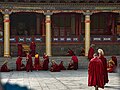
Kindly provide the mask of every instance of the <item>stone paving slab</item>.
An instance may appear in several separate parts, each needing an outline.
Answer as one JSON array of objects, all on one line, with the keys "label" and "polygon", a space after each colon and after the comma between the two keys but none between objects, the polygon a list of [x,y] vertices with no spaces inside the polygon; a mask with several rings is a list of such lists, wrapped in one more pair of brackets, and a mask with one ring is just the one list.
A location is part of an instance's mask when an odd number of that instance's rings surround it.
[{"label": "stone paving slab", "polygon": [[[42,71],[35,71],[31,72],[21,71],[2,72],[1,73],[2,83],[4,83],[8,82],[14,84],[19,84],[21,86],[27,86],[29,89],[34,90],[94,90],[94,87],[88,87],[87,82],[88,84],[88,77],[87,79],[88,75],[87,69],[80,69],[76,71],[72,70],[66,70],[59,72]],[[105,86],[104,90],[116,90],[120,90],[120,74],[116,73],[109,73],[109,83],[105,85]],[[99,90],[103,90],[104,89],[99,88]]]}]

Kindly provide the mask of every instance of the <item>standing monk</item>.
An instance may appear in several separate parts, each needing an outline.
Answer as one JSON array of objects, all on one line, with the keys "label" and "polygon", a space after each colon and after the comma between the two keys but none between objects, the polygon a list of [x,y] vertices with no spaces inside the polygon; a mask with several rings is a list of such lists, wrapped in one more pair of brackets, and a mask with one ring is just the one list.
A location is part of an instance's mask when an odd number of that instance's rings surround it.
[{"label": "standing monk", "polygon": [[107,61],[105,57],[104,58],[104,53],[102,49],[98,49],[99,57],[100,60],[102,61],[104,69],[103,72],[104,70],[104,84],[108,83],[109,79],[108,81],[108,77],[107,66]]},{"label": "standing monk", "polygon": [[97,54],[94,54],[94,58],[91,59],[89,63],[88,70],[88,86],[94,86],[95,88],[95,90],[98,90],[98,87],[103,88],[104,88],[104,70],[102,69],[104,69],[102,61],[98,58]]},{"label": "standing monk", "polygon": [[18,56],[22,56],[22,44],[20,43],[18,43],[17,47],[18,45]]},{"label": "standing monk", "polygon": [[94,46],[96,45],[92,44],[91,45],[88,52],[88,56],[89,62],[93,57],[93,55],[95,51],[94,50]]},{"label": "standing monk", "polygon": [[43,59],[44,59],[43,64],[43,70],[48,70],[49,64],[49,58],[47,54],[45,53],[44,52]]},{"label": "standing monk", "polygon": [[35,56],[36,45],[35,42],[31,42],[30,47],[32,57],[33,56]]},{"label": "standing monk", "polygon": [[74,53],[72,57],[74,68],[74,70],[77,70],[78,68],[78,59],[76,55]]},{"label": "standing monk", "polygon": [[22,62],[22,57],[18,56],[18,57],[16,61],[16,70],[18,71],[25,70],[25,66]]},{"label": "standing monk", "polygon": [[32,56],[28,53],[27,52],[26,59],[26,63],[27,61],[26,66],[26,70],[27,72],[31,71],[31,73],[33,68],[32,61]]},{"label": "standing monk", "polygon": [[34,64],[35,71],[36,69],[37,71],[41,69],[39,56],[38,53],[35,55]]}]

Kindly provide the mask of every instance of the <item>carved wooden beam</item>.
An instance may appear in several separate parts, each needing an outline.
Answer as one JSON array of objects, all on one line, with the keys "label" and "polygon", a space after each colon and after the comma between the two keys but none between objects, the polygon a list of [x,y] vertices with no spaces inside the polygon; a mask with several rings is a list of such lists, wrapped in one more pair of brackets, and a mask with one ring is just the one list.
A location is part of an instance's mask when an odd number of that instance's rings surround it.
[{"label": "carved wooden beam", "polygon": [[97,12],[100,11],[108,12],[119,11],[120,9],[120,5],[119,3],[115,4],[106,4],[108,3],[102,4],[95,4],[91,3],[90,5],[90,3],[88,4],[72,3],[68,4],[60,3],[28,3],[30,4],[26,3],[0,3],[0,11],[5,9],[9,9],[13,11],[14,12],[33,12],[42,13],[47,10],[50,10],[54,12],[59,12],[57,11],[62,12],[77,12],[77,13],[81,12],[85,10],[90,10],[91,12],[91,10],[95,12],[96,10]]}]

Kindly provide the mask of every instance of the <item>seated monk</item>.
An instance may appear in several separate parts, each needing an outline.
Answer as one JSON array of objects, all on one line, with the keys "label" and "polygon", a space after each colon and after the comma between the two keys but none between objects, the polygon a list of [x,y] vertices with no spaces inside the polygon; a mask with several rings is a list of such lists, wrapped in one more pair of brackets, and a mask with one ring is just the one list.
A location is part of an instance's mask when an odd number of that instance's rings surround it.
[{"label": "seated monk", "polygon": [[40,63],[39,55],[37,54],[35,55],[34,64],[34,69],[37,70],[37,71],[42,69]]},{"label": "seated monk", "polygon": [[[114,62],[117,61],[117,58],[114,56],[111,57],[112,59],[108,61],[107,66],[107,71],[110,73],[115,72],[117,66],[118,65]],[[115,59],[115,60],[114,61],[114,59]]]},{"label": "seated monk", "polygon": [[66,69],[63,64],[63,61],[61,61],[59,65],[60,70],[66,70]]},{"label": "seated monk", "polygon": [[52,62],[52,64],[50,68],[50,71],[53,72],[60,72],[60,69],[56,62],[53,60],[52,60],[51,64]]},{"label": "seated monk", "polygon": [[111,57],[113,61],[114,61],[116,66],[117,66],[117,60],[116,56],[113,56]]},{"label": "seated monk", "polygon": [[74,64],[72,60],[71,60],[68,66],[67,70],[73,70],[74,68]]},{"label": "seated monk", "polygon": [[80,56],[85,56],[85,50],[82,46],[80,53]]},{"label": "seated monk", "polygon": [[67,56],[71,56],[75,54],[74,53],[69,47],[68,49]]},{"label": "seated monk", "polygon": [[10,70],[8,68],[7,63],[9,62],[5,61],[1,67],[1,72],[9,72]]},{"label": "seated monk", "polygon": [[16,61],[16,70],[19,71],[25,70],[25,66],[22,62],[22,57],[18,56],[17,60]]}]

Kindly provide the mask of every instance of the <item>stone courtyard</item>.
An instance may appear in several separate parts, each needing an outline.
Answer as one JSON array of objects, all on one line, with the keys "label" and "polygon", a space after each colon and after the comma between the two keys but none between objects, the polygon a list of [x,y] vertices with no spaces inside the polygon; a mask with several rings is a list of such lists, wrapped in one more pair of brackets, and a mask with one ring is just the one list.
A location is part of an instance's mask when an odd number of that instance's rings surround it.
[{"label": "stone courtyard", "polygon": [[[8,82],[12,84],[19,84],[21,86],[26,86],[31,90],[95,90],[94,87],[88,87],[87,82],[88,84],[87,80],[88,81],[87,79],[88,75],[87,69],[80,69],[76,71],[72,70],[66,70],[59,72],[42,71],[35,71],[31,72],[21,71],[2,72],[1,73],[2,83],[4,83]],[[116,90],[120,90],[120,76],[119,78],[120,74],[118,73],[109,73],[109,83],[105,85],[105,86],[104,90]],[[99,90],[103,90],[104,89],[99,88]]]}]

